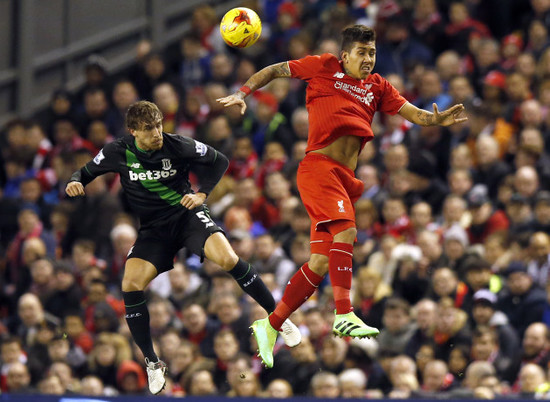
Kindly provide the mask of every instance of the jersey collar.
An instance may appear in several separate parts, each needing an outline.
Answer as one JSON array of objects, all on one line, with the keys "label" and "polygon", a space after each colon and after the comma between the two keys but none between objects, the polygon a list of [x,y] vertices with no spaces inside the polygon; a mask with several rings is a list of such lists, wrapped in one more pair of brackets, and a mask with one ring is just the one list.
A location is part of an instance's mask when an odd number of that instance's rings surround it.
[{"label": "jersey collar", "polygon": [[137,144],[137,142],[135,138],[134,139],[134,145],[139,152],[147,154],[151,154],[153,152],[155,151],[149,151],[141,149]]}]

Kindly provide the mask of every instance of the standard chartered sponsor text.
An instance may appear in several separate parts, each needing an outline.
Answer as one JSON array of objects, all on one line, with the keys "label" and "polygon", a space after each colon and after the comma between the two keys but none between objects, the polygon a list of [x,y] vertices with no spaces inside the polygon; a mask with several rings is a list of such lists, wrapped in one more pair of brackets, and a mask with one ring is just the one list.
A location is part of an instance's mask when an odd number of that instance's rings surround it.
[{"label": "standard chartered sponsor text", "polygon": [[373,92],[366,92],[371,88],[362,88],[355,85],[351,85],[337,80],[334,84],[335,89],[340,89],[348,93],[360,101],[368,105],[370,105],[374,98]]}]

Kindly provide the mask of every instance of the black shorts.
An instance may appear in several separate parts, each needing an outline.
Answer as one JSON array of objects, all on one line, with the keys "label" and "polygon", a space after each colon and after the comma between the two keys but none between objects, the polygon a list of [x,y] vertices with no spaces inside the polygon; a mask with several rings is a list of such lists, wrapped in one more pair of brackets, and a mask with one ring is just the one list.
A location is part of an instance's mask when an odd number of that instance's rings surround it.
[{"label": "black shorts", "polygon": [[177,252],[184,247],[204,259],[204,245],[208,237],[217,232],[224,232],[210,217],[208,208],[203,204],[191,211],[185,210],[169,218],[145,225],[140,228],[136,241],[128,254],[127,259],[138,258],[145,260],[153,264],[159,273],[167,271],[173,268],[174,259]]}]

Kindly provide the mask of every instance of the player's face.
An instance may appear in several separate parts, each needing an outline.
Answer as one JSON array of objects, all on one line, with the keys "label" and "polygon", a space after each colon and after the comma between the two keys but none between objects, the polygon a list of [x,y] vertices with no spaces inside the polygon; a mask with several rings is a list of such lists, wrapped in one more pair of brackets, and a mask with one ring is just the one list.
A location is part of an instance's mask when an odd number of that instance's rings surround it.
[{"label": "player's face", "polygon": [[151,123],[147,123],[142,126],[139,130],[130,130],[131,134],[135,137],[137,146],[141,149],[147,151],[160,150],[163,145],[163,141],[162,132],[163,128],[161,119]]},{"label": "player's face", "polygon": [[353,46],[349,52],[345,51],[342,54],[342,58],[345,70],[348,75],[356,79],[364,79],[373,71],[376,60],[376,49],[375,42],[368,42],[364,43],[360,42],[354,42]]}]

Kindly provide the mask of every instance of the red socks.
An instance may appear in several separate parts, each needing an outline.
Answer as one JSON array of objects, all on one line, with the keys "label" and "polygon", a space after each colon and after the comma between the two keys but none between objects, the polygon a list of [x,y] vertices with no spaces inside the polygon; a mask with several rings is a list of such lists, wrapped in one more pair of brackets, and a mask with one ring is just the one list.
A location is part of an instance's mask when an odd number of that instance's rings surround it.
[{"label": "red socks", "polygon": [[353,244],[334,242],[329,253],[329,274],[331,283],[333,290],[336,309],[336,314],[346,314],[352,311],[350,296],[350,292],[352,281],[352,266]]},{"label": "red socks", "polygon": [[274,312],[269,317],[270,324],[274,329],[279,330],[286,319],[308,299],[315,291],[324,278],[309,269],[308,263],[305,263],[293,276],[289,281],[285,289],[282,299],[278,304]]},{"label": "red socks", "polygon": [[[323,279],[323,277],[310,270],[307,262],[294,275],[290,280],[285,289],[282,299],[278,304],[274,312],[269,317],[270,323],[274,329],[279,330],[284,321],[312,295]],[[352,311],[350,296],[350,292],[352,281],[352,268],[353,244],[334,242],[329,253],[329,273],[334,295],[334,298],[337,314],[346,314]]]}]

